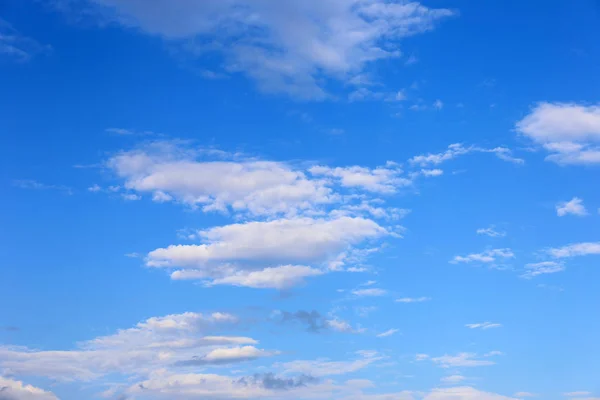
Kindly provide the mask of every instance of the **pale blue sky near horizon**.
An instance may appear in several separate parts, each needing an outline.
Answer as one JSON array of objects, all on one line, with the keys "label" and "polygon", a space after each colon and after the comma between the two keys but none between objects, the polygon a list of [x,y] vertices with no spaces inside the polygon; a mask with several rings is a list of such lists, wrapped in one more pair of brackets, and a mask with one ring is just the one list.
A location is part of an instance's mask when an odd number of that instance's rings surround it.
[{"label": "pale blue sky near horizon", "polygon": [[0,216],[0,400],[88,399],[265,399],[422,400],[599,399],[599,364],[600,194],[597,183],[600,161],[600,4],[593,0],[532,2],[510,1],[425,0],[418,2],[376,0],[266,1],[7,0],[0,5],[0,162],[3,212]]}]

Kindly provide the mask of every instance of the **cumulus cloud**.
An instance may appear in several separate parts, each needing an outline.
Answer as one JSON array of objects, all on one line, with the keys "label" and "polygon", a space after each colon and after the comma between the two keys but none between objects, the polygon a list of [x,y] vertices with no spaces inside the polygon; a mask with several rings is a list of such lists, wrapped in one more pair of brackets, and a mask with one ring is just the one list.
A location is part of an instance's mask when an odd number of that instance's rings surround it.
[{"label": "cumulus cloud", "polygon": [[0,399],[5,400],[58,400],[58,398],[52,393],[16,380],[0,376]]},{"label": "cumulus cloud", "polygon": [[538,104],[521,120],[516,123],[516,130],[544,148],[549,154],[545,159],[560,164],[595,164],[600,163],[600,148],[598,144],[600,140],[600,106],[571,103],[555,103],[543,102]]},{"label": "cumulus cloud", "polygon": [[568,215],[584,216],[588,214],[587,210],[583,204],[583,200],[577,197],[573,197],[570,201],[561,202],[556,205],[556,211],[558,216],[560,217]]},{"label": "cumulus cloud", "polygon": [[190,206],[201,208],[205,211],[242,212],[254,215],[295,214],[322,204],[330,203],[335,199],[331,189],[325,186],[323,181],[308,179],[304,173],[284,163],[265,161],[247,160],[243,161],[203,160],[198,158],[207,155],[200,149],[191,148],[180,143],[171,141],[154,141],[138,149],[120,152],[109,159],[106,164],[119,178],[123,179],[125,188],[141,194],[150,193],[156,202],[166,202],[172,199]]},{"label": "cumulus cloud", "polygon": [[454,263],[494,263],[500,260],[504,260],[514,258],[514,254],[511,249],[505,248],[500,249],[493,249],[484,251],[480,253],[475,253],[469,254],[465,256],[456,256],[449,262]]},{"label": "cumulus cloud", "polygon": [[240,286],[285,288],[299,282],[307,277],[322,274],[324,270],[298,264],[303,263],[317,264],[321,268],[328,269],[327,263],[333,261],[334,270],[343,264],[343,256],[353,246],[365,240],[381,237],[388,234],[387,230],[371,220],[358,217],[343,217],[333,219],[294,218],[269,221],[256,221],[211,228],[207,230],[198,232],[198,236],[206,243],[198,245],[174,245],[152,251],[147,255],[147,265],[151,267],[180,269],[172,274],[173,279],[204,279],[210,284],[231,284]]},{"label": "cumulus cloud", "polygon": [[358,0],[309,0],[301,2],[282,2],[242,0],[217,0],[174,2],[167,0],[156,1],[151,9],[144,2],[121,0],[92,0],[97,6],[94,11],[105,21],[109,20],[154,36],[160,37],[191,55],[201,57],[208,53],[220,56],[223,70],[216,73],[242,73],[254,80],[262,91],[270,93],[283,93],[298,99],[323,99],[331,97],[327,85],[328,81],[349,82],[357,76],[363,75],[370,64],[377,61],[402,56],[397,43],[400,39],[432,30],[439,20],[455,15],[453,10],[428,8],[417,2],[403,3],[392,3],[381,0],[368,1]]},{"label": "cumulus cloud", "polygon": [[550,274],[564,271],[566,269],[562,263],[553,261],[544,261],[542,262],[525,264],[525,268],[526,272],[520,276],[526,279],[530,279],[543,274]]},{"label": "cumulus cloud", "polygon": [[546,252],[551,256],[557,258],[567,258],[579,256],[592,255],[596,255],[600,254],[600,242],[582,242],[580,243],[576,243],[561,247],[547,249]]}]

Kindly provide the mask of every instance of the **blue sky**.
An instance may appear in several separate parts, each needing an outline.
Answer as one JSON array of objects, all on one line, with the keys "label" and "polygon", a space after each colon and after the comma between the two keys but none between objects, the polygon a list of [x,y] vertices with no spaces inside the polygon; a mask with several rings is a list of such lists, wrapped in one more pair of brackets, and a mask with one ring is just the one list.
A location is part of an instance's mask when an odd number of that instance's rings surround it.
[{"label": "blue sky", "polygon": [[0,7],[0,127],[4,139],[0,154],[3,213],[1,217],[0,399],[283,399],[418,400],[600,399],[600,332],[598,279],[600,200],[597,182],[600,160],[599,47],[600,7],[596,1],[503,1],[429,0],[422,3],[376,0],[267,1],[9,0]]}]

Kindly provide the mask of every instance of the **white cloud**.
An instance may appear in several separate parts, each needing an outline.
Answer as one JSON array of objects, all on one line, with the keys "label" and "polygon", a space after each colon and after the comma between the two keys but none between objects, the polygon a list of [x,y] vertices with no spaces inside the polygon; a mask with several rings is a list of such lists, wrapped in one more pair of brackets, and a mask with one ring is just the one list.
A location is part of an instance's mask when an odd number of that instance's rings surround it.
[{"label": "white cloud", "polygon": [[[388,234],[387,230],[371,220],[357,217],[343,217],[333,219],[323,219],[301,218],[266,221],[257,221],[212,228],[198,232],[198,237],[205,243],[197,245],[174,245],[152,251],[147,256],[146,262],[149,267],[180,269],[172,274],[173,279],[203,279],[208,284],[229,284],[254,287],[272,287],[281,288],[302,282],[303,278],[318,275],[332,269],[336,270],[343,266],[345,258],[350,258],[353,253],[353,247],[368,239],[375,239]],[[305,263],[317,265],[320,269],[304,265]]]},{"label": "white cloud", "polygon": [[577,397],[588,396],[592,395],[592,393],[588,391],[572,391],[574,392],[569,392],[563,393],[564,396],[569,397]]},{"label": "white cloud", "polygon": [[393,328],[395,329],[390,329],[381,333],[377,335],[376,336],[380,338],[384,337],[388,337],[393,335],[398,332],[399,332],[399,329],[397,329]]},{"label": "white cloud", "polygon": [[597,145],[600,141],[600,105],[587,105],[572,103],[554,103],[542,102],[535,106],[528,115],[515,124],[517,131],[530,138],[550,153],[546,159],[560,164],[591,164],[600,163],[600,149]]},{"label": "white cloud", "polygon": [[494,263],[500,259],[505,259],[514,258],[514,254],[511,249],[505,248],[497,249],[487,250],[480,253],[474,253],[464,256],[456,256],[449,262],[454,263],[469,263],[473,262],[482,263]]},{"label": "white cloud", "polygon": [[588,214],[587,210],[583,204],[583,200],[577,197],[575,197],[567,202],[561,202],[556,205],[556,211],[558,216],[561,217],[569,214],[579,216],[584,216]]},{"label": "white cloud", "polygon": [[340,185],[350,188],[360,188],[371,192],[384,193],[392,193],[396,192],[398,188],[408,186],[412,184],[411,180],[400,176],[403,171],[394,163],[390,163],[384,167],[378,167],[373,169],[357,166],[332,168],[324,166],[315,166],[309,169],[310,173],[316,176],[323,176],[335,178],[339,180]]},{"label": "white cloud", "polygon": [[138,195],[133,193],[125,193],[121,194],[121,196],[124,200],[129,201],[136,201],[141,200],[141,196]]},{"label": "white cloud", "polygon": [[325,321],[325,325],[335,331],[345,333],[363,333],[365,330],[361,328],[354,328],[346,321],[335,316]]},{"label": "white cloud", "polygon": [[425,395],[422,400],[517,400],[516,398],[508,397],[497,394],[485,392],[469,387],[454,387],[452,388],[441,388],[432,390],[429,394]]},{"label": "white cloud", "polygon": [[329,359],[307,360],[299,360],[283,363],[282,366],[286,373],[301,373],[319,377],[337,375],[341,375],[357,371],[365,368],[375,362],[384,358],[376,352],[368,351],[360,351],[356,353],[362,357],[355,360],[347,361],[330,361]]},{"label": "white cloud", "polygon": [[225,313],[204,314],[188,312],[160,317],[153,317],[139,323],[135,327],[118,331],[113,334],[78,343],[77,347],[71,350],[46,351],[18,347],[0,346],[0,369],[16,375],[41,376],[62,381],[92,381],[111,374],[117,374],[123,376],[143,375],[155,370],[175,365],[199,364],[210,365],[238,362],[275,355],[277,351],[269,351],[256,348],[257,341],[248,337],[206,335],[210,332],[232,326],[238,321],[235,316]]},{"label": "white cloud", "polygon": [[[238,271],[230,275],[220,278],[215,279],[210,282],[211,285],[225,285],[242,286],[254,288],[268,288],[283,289],[298,285],[304,282],[305,278],[321,275],[323,271],[313,268],[305,266],[291,265],[272,267],[257,271]],[[187,271],[177,271],[172,274],[173,279],[183,279]],[[191,271],[192,273],[198,271]]]},{"label": "white cloud", "polygon": [[404,298],[400,298],[395,300],[395,302],[404,303],[413,303],[430,301],[432,299],[429,297],[419,297],[415,298],[405,297]]},{"label": "white cloud", "polygon": [[19,188],[29,190],[54,190],[63,192],[64,194],[71,195],[73,194],[73,190],[70,187],[62,185],[55,185],[42,183],[35,180],[13,180],[13,185]]},{"label": "white cloud", "polygon": [[421,175],[428,177],[434,177],[443,175],[443,170],[439,169],[421,169],[420,172]]},{"label": "white cloud", "polygon": [[152,193],[155,201],[161,202],[173,200],[195,207],[200,207],[205,211],[224,211],[245,212],[253,215],[296,214],[303,210],[312,209],[317,205],[329,203],[335,199],[331,189],[325,186],[323,181],[308,179],[302,171],[298,171],[283,163],[251,160],[237,162],[233,161],[202,161],[197,158],[205,155],[202,149],[194,149],[177,142],[155,141],[140,149],[122,152],[109,159],[106,165],[125,181],[125,188],[141,193]]},{"label": "white cloud", "polygon": [[521,391],[523,392],[518,392],[514,394],[514,397],[520,398],[533,397],[537,397],[537,394],[532,393],[528,392],[525,392]]},{"label": "white cloud", "polygon": [[498,328],[502,327],[502,324],[496,323],[486,322],[482,322],[484,323],[478,323],[466,324],[465,326],[471,329],[481,329],[485,330],[494,328]]},{"label": "white cloud", "polygon": [[59,400],[54,394],[28,384],[24,384],[23,382],[0,376],[0,399],[5,400]]},{"label": "white cloud", "polygon": [[485,235],[491,237],[504,237],[506,236],[506,232],[502,231],[497,231],[494,226],[491,226],[487,228],[481,228],[477,229],[476,233],[479,235]]},{"label": "white cloud", "polygon": [[437,99],[433,104],[433,107],[438,110],[440,110],[442,109],[444,104],[443,103],[441,100]]},{"label": "white cloud", "polygon": [[583,242],[581,243],[576,243],[568,245],[563,247],[555,248],[551,248],[545,251],[550,255],[556,258],[566,258],[579,256],[592,255],[596,255],[600,254],[600,242]]},{"label": "white cloud", "polygon": [[[480,357],[474,353],[463,352],[455,355],[446,355],[438,357],[430,357],[431,361],[439,365],[444,368],[459,367],[472,367],[487,366],[494,365],[496,362]],[[490,356],[496,355],[498,354],[490,354]]]},{"label": "white cloud", "polygon": [[499,158],[505,161],[517,164],[523,164],[524,160],[512,156],[512,151],[506,147],[486,148],[475,146],[466,147],[459,143],[448,145],[448,150],[440,153],[431,153],[415,156],[408,160],[411,165],[417,165],[424,167],[440,164],[466,154],[475,153],[490,153],[494,154]]},{"label": "white cloud", "polygon": [[342,0],[308,0],[298,3],[243,0],[223,0],[188,1],[175,5],[171,0],[159,0],[150,10],[144,3],[121,0],[94,0],[106,18],[111,19],[127,27],[134,27],[148,34],[158,36],[198,56],[210,52],[221,55],[225,71],[231,73],[241,72],[253,79],[263,92],[284,93],[300,99],[322,99],[330,97],[324,77],[343,82],[347,82],[357,75],[363,74],[367,66],[375,61],[401,56],[396,43],[403,38],[431,30],[439,20],[454,15],[453,11],[446,9],[430,9],[416,2],[406,3],[390,3],[382,1]]},{"label": "white cloud", "polygon": [[467,379],[465,377],[461,375],[451,375],[449,376],[444,377],[440,380],[444,383],[453,384],[458,383]]},{"label": "white cloud", "polygon": [[91,186],[86,189],[91,192],[98,192],[102,191],[102,189],[99,185],[95,184]]},{"label": "white cloud", "polygon": [[363,297],[374,297],[385,296],[387,293],[387,291],[383,289],[377,288],[367,288],[363,289],[356,289],[351,292],[356,296]]},{"label": "white cloud", "polygon": [[526,272],[520,276],[524,278],[530,279],[539,275],[555,273],[564,271],[565,269],[564,265],[561,263],[553,261],[543,261],[545,262],[531,263],[525,265]]}]

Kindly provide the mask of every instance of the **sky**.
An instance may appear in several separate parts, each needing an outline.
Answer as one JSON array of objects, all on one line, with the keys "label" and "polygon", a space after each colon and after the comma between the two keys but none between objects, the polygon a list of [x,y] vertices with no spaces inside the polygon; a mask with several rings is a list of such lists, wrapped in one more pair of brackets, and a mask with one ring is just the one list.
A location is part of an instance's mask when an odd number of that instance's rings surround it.
[{"label": "sky", "polygon": [[600,192],[598,184],[600,161],[600,5],[597,1],[427,0],[416,2],[385,0],[6,0],[0,4],[0,205],[0,400],[163,399],[510,400],[523,399],[600,400],[600,290]]}]

